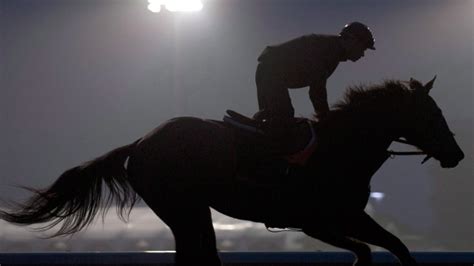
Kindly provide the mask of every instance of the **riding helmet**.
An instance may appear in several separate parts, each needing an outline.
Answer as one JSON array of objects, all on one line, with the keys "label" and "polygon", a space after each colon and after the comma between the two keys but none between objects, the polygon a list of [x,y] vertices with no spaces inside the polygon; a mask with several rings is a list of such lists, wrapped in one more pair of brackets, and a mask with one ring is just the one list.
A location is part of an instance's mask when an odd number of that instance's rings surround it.
[{"label": "riding helmet", "polygon": [[341,36],[354,37],[366,43],[367,48],[370,49],[375,50],[374,46],[375,42],[373,35],[371,31],[367,26],[362,23],[358,22],[351,22],[353,23],[346,24],[344,28],[341,30],[340,34]]}]

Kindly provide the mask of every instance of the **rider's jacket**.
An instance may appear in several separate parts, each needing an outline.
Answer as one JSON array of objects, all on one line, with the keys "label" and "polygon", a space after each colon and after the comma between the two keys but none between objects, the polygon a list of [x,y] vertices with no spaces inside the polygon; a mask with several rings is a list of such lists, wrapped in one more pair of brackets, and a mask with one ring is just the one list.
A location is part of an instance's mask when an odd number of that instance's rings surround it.
[{"label": "rider's jacket", "polygon": [[271,46],[267,46],[258,58],[259,62],[271,63],[273,70],[282,75],[276,75],[284,80],[288,88],[299,88],[312,85],[313,81],[317,79],[327,79],[334,71],[345,54],[344,50],[339,41],[337,36],[327,35],[320,35],[313,34],[300,37],[281,44]]},{"label": "rider's jacket", "polygon": [[[265,86],[268,88],[257,88],[262,92],[257,96],[260,98],[265,98],[267,94],[273,93],[272,90],[290,89],[299,88],[310,86],[310,94],[311,100],[316,112],[322,103],[327,106],[326,85],[326,81],[335,70],[340,61],[344,61],[345,53],[338,36],[310,34],[277,45],[267,46],[258,58],[260,70],[256,74],[264,77],[255,77],[259,80],[267,80],[270,82],[261,82],[260,86]],[[274,98],[289,97],[287,93],[274,92],[276,97],[267,97],[273,98],[273,102],[278,105]],[[267,109],[273,103],[265,103]],[[288,102],[289,98],[284,100]]]}]

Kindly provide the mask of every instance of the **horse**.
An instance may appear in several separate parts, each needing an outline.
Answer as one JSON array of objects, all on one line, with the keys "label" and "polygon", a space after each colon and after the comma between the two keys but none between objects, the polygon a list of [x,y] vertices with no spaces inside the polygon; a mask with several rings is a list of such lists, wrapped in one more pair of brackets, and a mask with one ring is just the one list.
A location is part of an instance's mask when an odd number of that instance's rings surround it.
[{"label": "horse", "polygon": [[[417,265],[407,247],[395,236],[379,225],[364,210],[369,198],[371,178],[389,156],[387,149],[394,140],[403,139],[437,160],[443,168],[454,168],[464,157],[440,109],[429,93],[433,86],[435,78],[424,85],[415,79],[409,81],[389,80],[370,86],[362,85],[349,87],[343,99],[335,105],[327,117],[319,121],[311,119],[305,120],[317,131],[317,146],[304,164],[291,164],[284,155],[266,156],[258,151],[260,147],[257,141],[246,146],[240,131],[221,121],[189,117],[181,117],[170,119],[133,143],[117,148],[97,158],[65,171],[51,186],[45,189],[27,188],[34,193],[29,200],[9,210],[0,210],[0,219],[20,225],[47,223],[39,230],[47,230],[59,224],[61,228],[51,237],[76,233],[90,224],[98,212],[105,212],[112,204],[116,204],[119,217],[126,219],[137,200],[141,198],[172,231],[175,241],[175,260],[178,265],[221,265],[217,249],[210,208],[232,217],[262,223],[272,227],[287,228],[298,228],[307,235],[356,254],[354,265],[372,265],[370,244],[383,247],[396,256],[402,265]],[[274,161],[259,169],[259,162],[268,162],[269,157]],[[283,171],[272,171],[272,166],[285,166]],[[268,169],[272,174],[264,178],[260,178]],[[301,133],[301,139],[309,137],[307,133]],[[110,191],[104,196],[104,184]]]}]

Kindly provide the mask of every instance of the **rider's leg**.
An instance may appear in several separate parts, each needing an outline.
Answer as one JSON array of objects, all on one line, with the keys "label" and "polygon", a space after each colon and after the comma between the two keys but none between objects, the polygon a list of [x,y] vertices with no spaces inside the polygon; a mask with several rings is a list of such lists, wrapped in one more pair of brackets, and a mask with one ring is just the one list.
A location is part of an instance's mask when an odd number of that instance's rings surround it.
[{"label": "rider's leg", "polygon": [[273,70],[270,64],[261,63],[257,66],[256,77],[257,94],[259,109],[264,111],[267,115],[285,118],[290,118],[294,117],[294,111],[289,94],[288,89],[278,72]]},{"label": "rider's leg", "polygon": [[257,68],[256,75],[257,94],[260,111],[254,115],[254,118],[261,121],[266,120],[261,124],[261,128],[266,134],[271,141],[275,153],[282,153],[286,154],[290,145],[288,140],[291,130],[295,125],[294,112],[288,90],[281,76],[274,70],[270,64],[266,63],[260,63]]}]

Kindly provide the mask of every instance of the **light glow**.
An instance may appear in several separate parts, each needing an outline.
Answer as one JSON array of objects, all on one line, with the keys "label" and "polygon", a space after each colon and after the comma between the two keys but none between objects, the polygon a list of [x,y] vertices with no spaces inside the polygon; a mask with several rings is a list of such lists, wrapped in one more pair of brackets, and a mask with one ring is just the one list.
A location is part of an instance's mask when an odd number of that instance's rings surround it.
[{"label": "light glow", "polygon": [[163,5],[168,11],[173,12],[194,12],[202,10],[203,6],[201,0],[148,0],[148,9],[152,12],[157,13],[161,11]]},{"label": "light glow", "polygon": [[214,221],[213,226],[215,230],[230,231],[244,230],[247,229],[254,227],[254,225],[252,222],[248,222],[230,223],[223,223],[215,222]]},{"label": "light glow", "polygon": [[385,195],[383,192],[371,192],[370,195],[370,197],[374,199],[378,202],[382,201],[384,199]]}]

